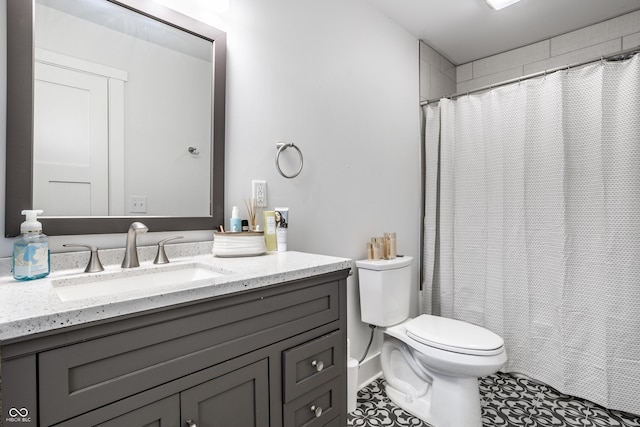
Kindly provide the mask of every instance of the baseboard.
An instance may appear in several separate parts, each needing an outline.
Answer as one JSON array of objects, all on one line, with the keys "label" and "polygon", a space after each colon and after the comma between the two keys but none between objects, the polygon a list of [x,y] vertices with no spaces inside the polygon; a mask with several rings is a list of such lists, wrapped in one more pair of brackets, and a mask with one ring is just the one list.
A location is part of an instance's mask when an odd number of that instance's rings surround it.
[{"label": "baseboard", "polygon": [[378,378],[382,376],[381,366],[380,361],[380,351],[368,357],[359,365],[358,374],[358,390],[363,388]]}]

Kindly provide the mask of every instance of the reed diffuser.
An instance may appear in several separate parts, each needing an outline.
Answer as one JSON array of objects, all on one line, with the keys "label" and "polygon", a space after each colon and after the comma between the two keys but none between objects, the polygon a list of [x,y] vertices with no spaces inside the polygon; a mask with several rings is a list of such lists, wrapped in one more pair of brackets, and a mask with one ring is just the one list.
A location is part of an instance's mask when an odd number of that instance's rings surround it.
[{"label": "reed diffuser", "polygon": [[250,199],[245,199],[245,204],[248,214],[248,218],[250,229],[250,231],[256,231],[257,227],[256,219],[257,207],[257,203],[255,197]]}]

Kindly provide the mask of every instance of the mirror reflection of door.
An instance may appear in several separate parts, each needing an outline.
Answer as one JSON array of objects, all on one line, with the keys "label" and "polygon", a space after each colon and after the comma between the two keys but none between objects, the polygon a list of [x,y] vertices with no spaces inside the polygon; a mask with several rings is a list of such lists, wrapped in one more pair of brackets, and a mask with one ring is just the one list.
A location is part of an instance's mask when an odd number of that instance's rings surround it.
[{"label": "mirror reflection of door", "polygon": [[49,215],[108,215],[108,99],[107,82],[105,78],[44,64],[36,63],[35,78],[34,112],[37,125],[34,130],[34,206],[44,210]]},{"label": "mirror reflection of door", "polygon": [[66,64],[45,63],[36,61],[35,68],[34,103],[35,126],[34,131],[34,207],[44,210],[47,216],[105,216],[113,212],[114,207],[109,206],[109,188],[110,170],[117,169],[120,162],[114,160],[115,165],[110,165],[109,152],[110,136],[109,131],[110,111],[115,108],[122,110],[122,105],[114,107],[109,95],[110,79],[106,76],[75,68]]}]

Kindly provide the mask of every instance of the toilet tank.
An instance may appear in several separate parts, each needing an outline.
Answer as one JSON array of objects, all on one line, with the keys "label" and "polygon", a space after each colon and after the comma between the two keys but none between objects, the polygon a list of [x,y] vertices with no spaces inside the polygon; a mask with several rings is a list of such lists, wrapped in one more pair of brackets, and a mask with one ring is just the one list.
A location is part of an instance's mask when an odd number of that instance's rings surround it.
[{"label": "toilet tank", "polygon": [[359,284],[361,319],[364,323],[385,327],[397,324],[407,319],[410,313],[411,281],[411,269],[412,257],[405,256],[389,260],[364,260],[356,261],[359,277]]}]

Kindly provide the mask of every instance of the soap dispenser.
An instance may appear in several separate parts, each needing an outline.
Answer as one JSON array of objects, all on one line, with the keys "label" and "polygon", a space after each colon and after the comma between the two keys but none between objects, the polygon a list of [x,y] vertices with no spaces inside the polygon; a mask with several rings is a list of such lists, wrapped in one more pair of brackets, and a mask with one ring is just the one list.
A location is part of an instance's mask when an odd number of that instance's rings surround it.
[{"label": "soap dispenser", "polygon": [[233,232],[241,232],[242,230],[242,221],[239,216],[239,210],[237,206],[233,206],[232,211],[230,222],[230,231]]},{"label": "soap dispenser", "polygon": [[37,215],[44,212],[41,210],[23,210],[21,214],[26,215],[26,220],[22,223],[20,229],[22,235],[15,240],[13,249],[12,266],[13,277],[18,280],[31,280],[41,278],[47,276],[50,272],[50,255],[48,237],[42,233],[42,227],[41,223],[37,221]]}]

